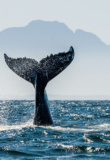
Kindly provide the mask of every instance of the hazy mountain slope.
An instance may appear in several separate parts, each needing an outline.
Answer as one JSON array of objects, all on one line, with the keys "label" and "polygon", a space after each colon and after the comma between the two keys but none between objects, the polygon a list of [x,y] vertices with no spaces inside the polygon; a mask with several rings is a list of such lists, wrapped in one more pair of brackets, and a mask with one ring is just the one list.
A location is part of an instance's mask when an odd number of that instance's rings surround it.
[{"label": "hazy mountain slope", "polygon": [[51,52],[58,52],[61,50],[69,49],[68,48],[69,46],[73,44],[73,40],[74,40],[73,36],[73,32],[65,25],[63,23],[53,22],[35,21],[34,21],[30,23],[26,27],[16,28],[10,28],[0,32],[0,48],[5,52],[13,53],[18,56],[19,54],[21,57],[21,53],[25,55],[33,56],[37,55],[38,58],[42,57],[46,54],[48,54]]},{"label": "hazy mountain slope", "polygon": [[91,33],[80,30],[77,30],[74,34],[65,24],[57,22],[47,22],[38,20],[30,23],[26,26],[24,27],[14,28],[10,28],[0,32],[0,49],[4,52],[17,56],[21,56],[22,54],[26,56],[28,55],[30,56],[34,56],[37,58],[41,58],[47,54],[48,54],[65,50],[67,50],[70,45],[73,45],[76,50],[77,51],[82,53],[93,52],[102,52],[110,50],[110,46],[105,45],[97,36]]}]

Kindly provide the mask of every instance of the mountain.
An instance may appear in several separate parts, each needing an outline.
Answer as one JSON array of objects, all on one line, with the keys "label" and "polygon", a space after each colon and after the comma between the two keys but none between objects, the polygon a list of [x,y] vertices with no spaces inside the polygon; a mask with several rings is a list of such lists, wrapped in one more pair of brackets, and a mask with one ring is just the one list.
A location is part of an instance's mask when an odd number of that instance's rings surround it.
[{"label": "mountain", "polygon": [[43,58],[45,54],[48,54],[52,52],[59,52],[60,50],[64,50],[70,47],[73,43],[73,33],[65,24],[57,22],[46,22],[38,20],[39,21],[34,21],[30,23],[26,26],[24,27],[14,28],[10,28],[0,32],[0,49],[5,52],[10,53],[13,55],[18,56],[25,55],[25,56],[29,55],[30,56],[34,56],[37,58]]},{"label": "mountain", "polygon": [[74,60],[70,66],[57,77],[52,80],[46,88],[48,93],[52,95],[106,95],[110,95],[110,84],[109,86],[110,78],[109,74],[110,72],[110,65],[109,61],[110,57],[110,45],[106,45],[101,39],[94,34],[79,29],[74,32],[68,28],[65,24],[55,21],[53,22],[37,20],[30,22],[26,27],[19,27],[9,28],[4,30],[0,32],[0,76],[1,74],[0,83],[0,95],[11,95],[12,98],[15,95],[23,96],[25,100],[24,95],[28,96],[34,94],[34,90],[31,84],[22,79],[12,72],[6,65],[4,60],[3,53],[7,53],[8,56],[13,57],[27,57],[34,58],[38,61],[48,55],[52,53],[54,54],[60,52],[68,50],[71,45],[75,48],[75,56]]},{"label": "mountain", "polygon": [[66,26],[65,24],[57,22],[57,21],[52,22],[38,20],[34,21],[33,21],[26,26],[24,27],[17,27],[5,29],[4,31],[0,32],[0,49],[2,52],[6,52],[10,54],[10,55],[21,56],[30,56],[35,57],[39,59],[43,58],[46,54],[50,54],[51,52],[56,53],[60,51],[67,50],[71,45],[75,48],[77,52],[86,53],[100,52],[101,53],[110,51],[110,46],[108,46],[101,41],[97,36],[91,33],[80,30],[76,30],[76,32],[75,33]]}]

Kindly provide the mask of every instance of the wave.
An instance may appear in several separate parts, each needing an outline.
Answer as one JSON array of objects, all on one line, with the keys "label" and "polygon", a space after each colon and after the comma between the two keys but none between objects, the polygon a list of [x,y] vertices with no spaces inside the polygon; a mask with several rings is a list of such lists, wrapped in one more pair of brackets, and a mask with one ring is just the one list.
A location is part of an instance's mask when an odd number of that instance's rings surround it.
[{"label": "wave", "polygon": [[8,152],[8,154],[21,155],[33,155],[33,154],[22,152],[24,151],[19,151],[6,148],[0,148],[0,151]]},{"label": "wave", "polygon": [[33,125],[32,121],[29,121],[23,124],[13,125],[1,125],[0,127],[0,131],[14,130],[20,130],[24,128],[33,127]]},{"label": "wave", "polygon": [[108,123],[105,123],[101,124],[88,127],[90,128],[94,128],[94,130],[99,131],[110,131],[110,124]]},{"label": "wave", "polygon": [[20,130],[24,128],[30,128],[28,127],[37,128],[35,127],[42,128],[52,130],[62,132],[85,132],[83,133],[89,132],[104,131],[110,131],[110,124],[106,124],[106,123],[100,125],[96,125],[90,126],[87,128],[74,128],[70,127],[54,126],[39,126],[33,125],[33,124],[32,120],[30,120],[27,122],[22,124],[14,125],[1,125],[0,127],[0,131],[13,130]]},{"label": "wave", "polygon": [[59,150],[65,150],[71,152],[71,151],[76,153],[87,152],[87,153],[98,152],[98,153],[101,152],[110,152],[110,149],[101,148],[89,146],[83,145],[82,146],[76,145],[78,146],[74,145],[67,145],[60,143],[58,143],[54,145],[53,148],[58,151]]},{"label": "wave", "polygon": [[64,127],[56,126],[38,126],[45,129],[56,130],[54,131],[65,132],[63,131],[70,132],[93,132],[94,130],[95,129],[91,129],[77,128]]},{"label": "wave", "polygon": [[54,126],[39,126],[46,129],[49,129],[62,132],[64,131],[69,132],[91,132],[102,131],[106,130],[104,131],[110,131],[110,124],[107,124],[103,123],[105,124],[91,126],[87,128],[72,128],[68,127]]}]

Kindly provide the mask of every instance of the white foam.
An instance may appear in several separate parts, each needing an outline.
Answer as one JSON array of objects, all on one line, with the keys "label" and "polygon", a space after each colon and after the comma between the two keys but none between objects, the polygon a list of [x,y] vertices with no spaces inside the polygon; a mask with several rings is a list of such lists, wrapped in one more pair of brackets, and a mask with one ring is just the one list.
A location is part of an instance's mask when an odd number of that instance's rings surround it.
[{"label": "white foam", "polygon": [[84,139],[84,140],[88,142],[88,143],[92,143],[93,141],[85,136],[87,135],[85,133],[83,137]]},{"label": "white foam", "polygon": [[[29,121],[23,124],[15,125],[1,125],[0,127],[0,131],[11,130],[15,130],[13,129],[18,130],[20,130],[24,128],[33,127],[33,128],[38,127],[42,128],[56,131],[62,132],[66,131],[64,132],[85,132],[83,133],[92,132],[100,131],[104,130],[103,131],[105,130],[110,131],[110,124],[104,124],[91,126],[88,128],[73,128],[75,127],[71,128],[69,127],[53,126],[39,126],[33,125],[33,124],[32,120]],[[47,134],[47,132],[44,132],[44,134]]]},{"label": "white foam", "polygon": [[65,149],[73,149],[75,147],[72,145],[66,145],[59,143],[55,145],[58,146],[56,147],[60,146]]},{"label": "white foam", "polygon": [[66,127],[66,128],[58,126],[39,126],[46,129],[49,129],[62,132],[66,131],[69,132],[91,132],[95,130],[93,129],[86,129],[78,128],[74,128]]},{"label": "white foam", "polygon": [[105,131],[103,130],[108,131],[110,131],[110,124],[106,123],[103,124],[91,126],[88,128],[92,128],[96,131],[103,131],[101,130]]},{"label": "white foam", "polygon": [[29,121],[25,123],[20,125],[21,124],[17,125],[6,125],[0,126],[0,131],[12,130],[16,129],[14,130],[20,130],[24,128],[33,127],[32,123],[33,125],[32,121]]}]

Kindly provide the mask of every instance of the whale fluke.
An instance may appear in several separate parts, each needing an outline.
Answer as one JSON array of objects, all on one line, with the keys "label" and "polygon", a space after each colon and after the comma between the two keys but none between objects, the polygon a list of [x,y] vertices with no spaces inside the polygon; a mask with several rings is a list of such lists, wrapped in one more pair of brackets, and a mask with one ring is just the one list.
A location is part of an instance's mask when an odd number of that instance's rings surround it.
[{"label": "whale fluke", "polygon": [[18,58],[16,59],[8,57],[6,54],[4,54],[5,60],[9,68],[13,71],[18,75],[28,81],[32,83],[33,85],[34,83],[34,78],[37,71],[39,66],[38,67],[38,62],[36,60],[24,57],[25,58]]},{"label": "whale fluke", "polygon": [[24,57],[25,58],[18,58],[16,59],[8,57],[5,53],[4,56],[5,60],[9,68],[13,71],[18,75],[26,80],[30,82],[34,85],[36,93],[35,100],[35,111],[34,120],[34,124],[41,125],[48,125],[53,123],[49,109],[49,104],[47,100],[47,96],[46,93],[45,88],[48,82],[60,73],[71,63],[74,58],[74,50],[72,46],[71,46],[68,52],[64,52],[48,56],[40,61],[38,63],[36,60]]}]

